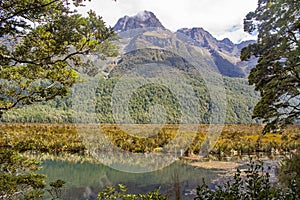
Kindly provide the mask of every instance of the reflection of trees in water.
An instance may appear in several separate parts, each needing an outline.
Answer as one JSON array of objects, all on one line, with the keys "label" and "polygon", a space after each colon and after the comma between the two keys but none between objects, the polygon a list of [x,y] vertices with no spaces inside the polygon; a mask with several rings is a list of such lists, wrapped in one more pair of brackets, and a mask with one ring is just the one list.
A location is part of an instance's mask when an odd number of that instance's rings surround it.
[{"label": "reflection of trees in water", "polygon": [[[187,191],[195,188],[200,183],[203,176],[208,184],[210,182],[218,177],[218,173],[214,171],[201,168],[196,168],[182,163],[178,161],[163,169],[147,173],[130,173],[122,172],[100,164],[85,162],[79,163],[81,162],[55,161],[48,160],[43,162],[43,168],[41,172],[52,178],[49,181],[57,179],[62,179],[66,181],[66,189],[65,193],[68,198],[77,199],[81,196],[82,197],[86,187],[90,187],[95,194],[106,186],[111,185],[116,185],[120,183],[125,184],[128,188],[128,192],[133,193],[146,193],[152,190],[154,190],[160,187],[162,193],[167,194],[167,191],[170,190],[176,186],[176,180],[180,185],[180,195]],[[179,176],[176,178],[175,172]],[[171,194],[175,196],[175,193]]]},{"label": "reflection of trees in water", "polygon": [[114,150],[112,149],[103,151],[100,149],[98,149],[98,153],[96,149],[94,152],[96,152],[97,153],[93,155],[94,158],[100,161],[104,164],[118,169],[120,168],[124,170],[121,171],[141,172],[141,170],[144,171],[152,171],[156,169],[159,169],[166,166],[167,165],[173,163],[176,158],[176,157],[170,154],[167,155],[162,153],[148,154],[140,153],[133,157],[131,153],[127,152],[121,152],[118,150]]},{"label": "reflection of trees in water", "polygon": [[171,183],[167,184],[167,195],[168,199],[171,199],[180,200],[182,195],[181,188],[181,184],[182,184],[180,180],[180,176],[178,168],[174,168],[173,171],[173,173],[171,177]]},{"label": "reflection of trees in water", "polygon": [[[191,125],[187,126],[175,125],[151,125],[150,129],[147,125],[121,125],[122,129],[117,125],[104,124],[92,130],[79,130],[83,132],[80,134],[83,142],[86,148],[86,154],[93,157],[102,163],[118,170],[128,171],[136,173],[156,170],[168,166],[180,157],[180,153],[189,143],[189,138],[192,138],[198,125],[195,126]],[[151,134],[148,129],[154,130],[155,134]],[[156,126],[163,127],[158,131]]]}]

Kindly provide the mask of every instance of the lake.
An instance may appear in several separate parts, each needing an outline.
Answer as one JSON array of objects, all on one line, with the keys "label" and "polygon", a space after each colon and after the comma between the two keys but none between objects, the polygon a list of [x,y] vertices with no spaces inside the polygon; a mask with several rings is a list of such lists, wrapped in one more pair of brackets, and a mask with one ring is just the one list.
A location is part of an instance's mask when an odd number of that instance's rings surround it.
[{"label": "lake", "polygon": [[128,187],[128,191],[134,193],[143,193],[160,188],[161,192],[172,196],[174,192],[174,183],[179,180],[180,184],[180,188],[182,195],[189,199],[192,197],[183,194],[187,193],[196,188],[201,182],[202,178],[204,178],[206,182],[212,186],[212,181],[216,179],[221,172],[221,171],[209,169],[199,168],[187,165],[180,162],[176,162],[161,170],[147,173],[130,173],[122,172],[100,164],[93,164],[85,162],[83,163],[71,163],[63,161],[52,161],[48,160],[43,162],[43,168],[40,172],[45,174],[49,177],[48,181],[53,181],[58,179],[62,179],[67,182],[64,191],[64,199],[82,200],[87,198],[94,199],[97,193],[106,186],[122,183]]},{"label": "lake", "polygon": [[[300,146],[300,125],[288,126],[282,134],[267,133],[261,139],[259,148],[257,148],[257,142],[263,126],[250,124],[244,125],[226,124],[218,137],[210,138],[216,142],[212,143],[205,142],[208,136],[215,136],[209,133],[209,125],[164,125],[162,128],[160,124],[127,125],[121,129],[116,124],[82,124],[78,125],[70,124],[41,124],[19,123],[0,123],[1,136],[0,145],[6,148],[14,148],[42,162],[43,169],[39,172],[47,175],[49,182],[59,179],[66,181],[63,193],[65,199],[95,199],[98,192],[102,190],[105,186],[114,185],[121,183],[127,186],[130,193],[145,193],[156,189],[160,187],[161,193],[169,195],[169,199],[174,199],[174,186],[179,185],[182,199],[192,199],[191,191],[195,193],[195,188],[202,183],[202,177],[212,189],[216,184],[224,182],[224,174],[232,178],[235,166],[227,167],[225,171],[219,169],[231,164],[244,165],[249,156],[256,152],[265,152],[272,155],[262,159],[273,166],[283,153],[293,151]],[[193,155],[203,155],[201,150],[210,147],[210,153],[201,160],[209,162],[199,162],[199,158],[194,159]],[[177,161],[182,155],[189,156],[187,160]],[[221,155],[222,163],[214,163]],[[184,146],[188,146],[188,151],[184,152]],[[236,155],[231,158],[231,154]],[[128,132],[132,134],[123,134]]]},{"label": "lake", "polygon": [[[63,198],[66,199],[75,200],[96,199],[97,193],[107,186],[116,185],[121,183],[127,186],[129,193],[145,193],[160,188],[161,193],[169,195],[169,199],[174,199],[176,183],[179,183],[182,199],[192,199],[195,194],[195,190],[198,185],[202,183],[202,177],[210,188],[214,188],[215,184],[225,181],[224,175],[226,174],[230,176],[235,172],[235,167],[239,166],[241,168],[245,167],[246,160],[246,156],[238,161],[233,158],[234,162],[226,161],[218,161],[200,162],[196,160],[190,160],[188,165],[185,161],[177,161],[162,169],[146,173],[129,173],[120,171],[98,163],[93,163],[85,161],[82,162],[78,161],[73,162],[61,160],[47,160],[43,161],[41,173],[48,175],[47,183],[60,179],[66,181],[66,184],[63,190]],[[272,158],[276,160],[271,160],[267,157],[262,158],[268,166],[273,166],[271,174],[274,176],[274,167],[278,158]],[[214,169],[219,167],[224,169]],[[201,163],[200,167],[196,166]],[[226,162],[229,167],[226,167]]]}]

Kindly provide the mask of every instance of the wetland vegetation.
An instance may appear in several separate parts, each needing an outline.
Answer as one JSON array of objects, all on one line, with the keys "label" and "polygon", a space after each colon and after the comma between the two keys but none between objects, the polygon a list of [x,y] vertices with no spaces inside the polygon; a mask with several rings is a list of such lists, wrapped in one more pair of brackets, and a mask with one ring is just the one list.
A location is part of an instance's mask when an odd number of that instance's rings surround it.
[{"label": "wetland vegetation", "polygon": [[[89,139],[87,144],[85,138],[92,135],[104,134],[108,140],[113,143],[116,142],[119,147],[131,152],[146,154],[150,151],[163,151],[163,146],[156,142],[156,138],[153,136],[153,142],[145,142],[144,138],[134,142],[141,145],[131,149],[128,144],[129,138],[121,141],[122,133],[116,124],[104,124],[100,125],[90,124],[83,124],[75,126],[74,124],[52,124],[18,123],[0,123],[1,129],[1,136],[0,143],[1,149],[11,149],[22,153],[23,156],[42,162],[42,168],[39,173],[47,175],[47,183],[54,182],[58,179],[63,179],[66,183],[62,190],[62,197],[66,199],[70,198],[77,199],[81,199],[84,195],[96,198],[98,192],[111,192],[112,188],[102,191],[107,186],[116,185],[123,182],[128,188],[126,193],[139,194],[145,194],[150,191],[155,191],[160,186],[160,193],[169,195],[169,199],[174,194],[175,172],[179,174],[180,194],[183,199],[189,199],[196,195],[196,189],[197,185],[201,184],[201,177],[205,178],[208,188],[198,188],[198,194],[213,187],[220,182],[224,182],[220,176],[239,168],[240,164],[244,165],[250,159],[242,160],[238,159],[240,153],[244,155],[253,155],[258,150],[274,156],[292,152],[299,147],[300,143],[299,134],[299,125],[288,126],[282,134],[275,134],[269,133],[261,137],[262,125],[225,125],[214,147],[206,157],[199,157],[199,149],[204,136],[207,131],[208,125],[197,125],[197,131],[186,135],[186,139],[189,139],[191,135],[195,137],[180,161],[176,162],[165,169],[150,173],[136,175],[124,172],[120,172],[102,164],[94,155],[91,150],[101,146],[96,136],[93,144]],[[178,125],[166,125],[164,131],[160,134],[165,134],[166,142],[178,133]],[[221,160],[233,163],[240,163],[237,165],[232,165],[228,168],[218,165],[218,163],[214,163],[212,168],[204,165],[197,165],[197,162],[205,163],[210,160]],[[149,125],[131,125],[130,128],[136,131],[130,139],[140,138],[142,137],[135,137],[144,132],[149,132]],[[113,157],[107,157],[106,159],[114,163]],[[257,142],[260,137],[260,148],[258,149]],[[280,176],[285,176],[283,171]],[[226,160],[229,156],[231,160]]]},{"label": "wetland vegetation", "polygon": [[[55,153],[64,152],[85,154],[89,154],[89,148],[101,147],[101,142],[97,141],[97,136],[101,135],[105,135],[110,142],[126,151],[146,153],[161,149],[180,132],[179,125],[164,125],[161,130],[154,129],[156,125],[146,125],[144,124],[130,125],[131,134],[125,134],[123,129],[119,125],[113,124],[82,124],[78,125],[70,124],[51,124],[29,123],[0,123],[1,129],[0,148],[11,148],[21,152],[27,151],[31,151]],[[268,133],[264,135],[260,135],[264,126],[257,124],[246,125],[226,124],[223,129],[210,153],[215,154],[229,155],[233,153],[252,154],[257,151],[275,153],[279,154],[285,152],[293,151],[300,147],[300,130],[299,125],[292,125],[287,127],[282,134],[278,134]],[[196,125],[197,129],[184,133],[184,137],[180,138],[182,143],[186,140],[190,140],[192,137],[192,142],[189,146],[186,155],[198,155],[201,146],[208,131],[209,125]],[[147,138],[150,126],[152,131],[157,132],[148,138]],[[95,135],[95,140],[89,140],[87,144],[85,142],[91,135]],[[156,134],[160,134],[159,138]]]}]

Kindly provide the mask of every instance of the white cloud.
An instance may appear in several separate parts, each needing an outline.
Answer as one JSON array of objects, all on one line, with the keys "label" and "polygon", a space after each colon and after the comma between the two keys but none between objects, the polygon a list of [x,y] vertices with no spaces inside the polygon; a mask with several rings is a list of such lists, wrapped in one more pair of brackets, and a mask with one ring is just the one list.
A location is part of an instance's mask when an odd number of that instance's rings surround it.
[{"label": "white cloud", "polygon": [[[80,8],[79,11],[84,12],[91,9],[95,11],[98,15],[102,16],[104,21],[110,26],[114,26],[118,19],[126,15],[132,16],[143,10],[152,11],[158,18],[165,27],[173,31],[185,27],[189,28],[196,27],[202,27],[218,39],[222,39],[226,37],[230,38],[233,42],[236,42],[247,39],[254,38],[243,32],[243,20],[247,13],[251,11],[254,11],[257,6],[257,0],[117,0],[117,2],[110,0],[93,0],[84,8]],[[235,30],[231,30],[233,26]]]}]

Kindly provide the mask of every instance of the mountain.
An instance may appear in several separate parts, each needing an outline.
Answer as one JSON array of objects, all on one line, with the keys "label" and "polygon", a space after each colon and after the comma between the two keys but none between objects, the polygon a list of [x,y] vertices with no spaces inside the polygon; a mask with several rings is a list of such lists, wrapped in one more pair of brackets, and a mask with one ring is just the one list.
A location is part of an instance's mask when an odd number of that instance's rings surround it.
[{"label": "mountain", "polygon": [[161,23],[153,13],[148,11],[143,11],[141,12],[140,12],[136,15],[131,17],[127,16],[125,16],[122,18],[120,18],[114,27],[114,30],[117,32],[127,31],[132,29],[145,28],[153,27],[160,28],[164,29],[164,27]]},{"label": "mountain", "polygon": [[231,77],[246,77],[251,69],[255,66],[257,60],[253,58],[249,61],[245,62],[240,61],[240,53],[242,48],[256,41],[251,40],[243,42],[239,44],[235,44],[227,38],[222,40],[218,40],[212,36],[209,32],[206,31],[202,28],[182,28],[177,31],[177,33],[185,34],[191,38],[195,41],[194,45],[205,48],[209,50],[221,74]]},{"label": "mountain", "polygon": [[195,45],[208,48],[216,51],[220,51],[226,53],[226,54],[237,55],[238,53],[236,46],[227,38],[224,39],[220,41],[215,38],[207,31],[202,28],[190,28],[192,29],[187,28],[184,28],[177,30],[177,33],[182,33],[188,36],[197,42]]},{"label": "mountain", "polygon": [[[119,19],[114,28],[120,39],[116,42],[120,49],[120,55],[112,60],[108,59],[104,66],[102,61],[96,64],[103,77],[95,82],[89,83],[89,78],[84,78],[88,82],[80,84],[75,88],[73,96],[79,97],[75,99],[69,96],[62,99],[58,98],[53,101],[42,103],[7,113],[1,120],[6,121],[29,122],[74,122],[74,116],[77,122],[93,122],[112,123],[116,122],[113,110],[118,114],[128,111],[128,115],[119,117],[127,119],[131,117],[134,123],[149,123],[153,121],[159,123],[161,119],[168,123],[253,123],[251,116],[254,106],[260,97],[253,87],[249,86],[246,78],[249,71],[256,63],[255,59],[245,62],[240,61],[239,56],[241,49],[254,41],[246,41],[239,44],[234,44],[227,38],[219,41],[203,28],[186,28],[180,29],[174,33],[164,27],[154,14],[148,11],[143,11],[132,17],[125,16]],[[126,106],[114,106],[112,99],[116,103],[124,102]],[[224,122],[222,119],[222,113],[226,114]],[[148,77],[149,83],[145,82],[145,77]],[[79,113],[75,107],[81,108]]]},{"label": "mountain", "polygon": [[[226,112],[226,123],[252,123],[251,114],[254,106],[258,99],[258,94],[254,92],[253,87],[249,86],[245,78],[247,74],[245,70],[249,66],[247,62],[241,62],[239,58],[240,49],[251,41],[239,45],[233,43],[227,38],[219,41],[202,28],[180,29],[174,33],[166,29],[151,12],[145,11],[133,17],[124,17],[119,20],[115,27],[120,39],[118,44],[122,53],[111,67],[106,70],[107,78],[101,81],[96,95],[100,97],[96,104],[99,119],[104,123],[115,123],[114,119],[110,99],[114,98],[118,102],[122,102],[128,98],[121,93],[128,90],[134,92],[128,101],[128,111],[134,123],[151,123],[151,110],[157,103],[165,109],[167,116],[159,112],[154,116],[160,119],[165,118],[167,123],[178,123],[181,119],[183,123],[209,123],[213,116],[214,110]],[[152,84],[142,84],[146,76]],[[126,112],[122,107],[117,107],[120,113]],[[121,95],[117,95],[115,88],[120,88]],[[185,116],[181,109],[186,109],[189,114]],[[187,91],[189,86],[193,94],[191,97]],[[192,110],[198,110],[199,114],[193,115]],[[126,120],[130,117],[120,116]],[[141,87],[134,88],[137,83]],[[140,16],[144,16],[148,13],[142,20]],[[224,76],[219,76],[218,71]],[[227,107],[222,107],[223,102]],[[167,88],[160,85],[168,85]],[[156,23],[147,23],[152,21]],[[194,101],[190,100],[195,97]]]},{"label": "mountain", "polygon": [[[177,30],[175,34],[180,35],[185,35],[192,39],[192,43],[189,43],[199,47],[204,48],[209,51],[210,55],[221,74],[225,76],[242,78],[247,76],[251,69],[255,66],[256,62],[254,58],[249,61],[245,62],[240,62],[240,52],[242,48],[256,41],[244,41],[239,44],[235,44],[227,38],[225,38],[222,40],[218,40],[214,37],[207,31],[202,28],[184,28]],[[159,20],[152,12],[148,11],[143,11],[132,17],[126,16],[120,18],[114,27],[114,30],[119,33],[144,28],[144,29],[155,28],[166,30],[166,29]],[[169,42],[166,40],[160,40],[161,43]],[[143,42],[143,40],[139,42]]]}]

